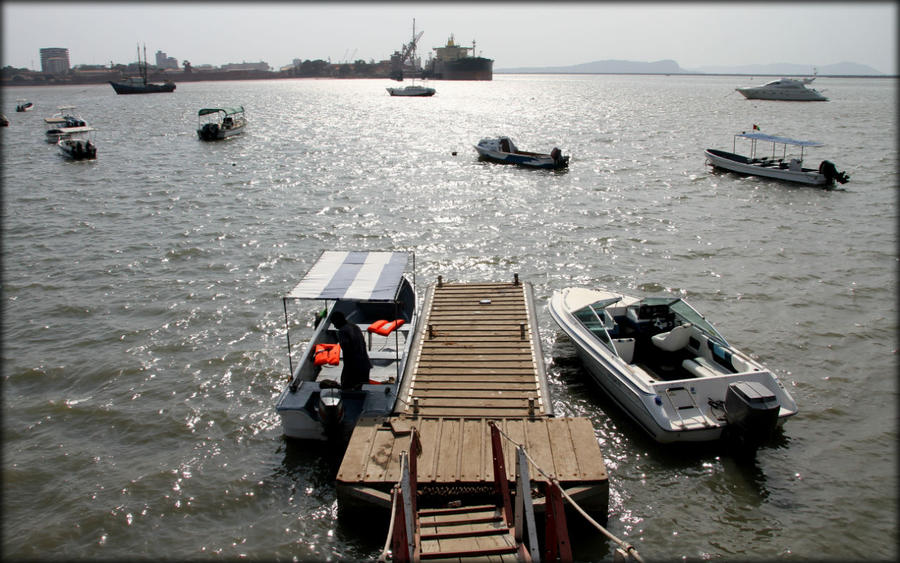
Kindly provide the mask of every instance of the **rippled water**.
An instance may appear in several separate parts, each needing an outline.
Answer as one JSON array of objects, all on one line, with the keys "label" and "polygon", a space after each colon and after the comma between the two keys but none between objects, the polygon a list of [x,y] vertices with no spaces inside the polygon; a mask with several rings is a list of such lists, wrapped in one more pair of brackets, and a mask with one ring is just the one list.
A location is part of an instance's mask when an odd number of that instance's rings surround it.
[{"label": "rippled water", "polygon": [[[4,558],[361,559],[378,557],[382,537],[362,538],[339,523],[328,453],[283,439],[273,404],[288,374],[281,299],[323,249],[413,250],[420,287],[435,280],[503,281],[516,274],[533,284],[556,413],[592,418],[611,476],[609,527],[650,559],[897,558],[896,80],[818,79],[832,102],[805,104],[743,100],[733,89],[753,81],[724,77],[496,76],[494,82],[437,82],[433,99],[389,98],[380,80],[310,80],[184,83],[170,96],[116,96],[108,85],[3,89],[3,110],[13,123],[3,130],[3,554]],[[778,441],[744,463],[715,448],[663,448],[651,442],[592,386],[545,308],[552,291],[569,286],[606,286],[642,295],[669,292],[686,297],[736,345],[760,359],[781,376],[801,408]],[[756,124],[765,132],[820,140],[828,146],[806,154],[810,163],[827,158],[851,175],[850,183],[830,191],[711,172],[704,166],[704,148],[731,148],[732,135]],[[98,161],[67,163],[44,141],[42,120],[60,105],[73,105],[98,130]],[[472,146],[480,137],[510,134],[522,148],[545,152],[556,145],[572,156],[568,172],[530,171],[478,162]],[[195,115],[201,106],[243,104],[251,124],[243,136],[217,144],[197,141]],[[583,559],[608,560],[612,554],[603,539],[579,539]],[[14,113],[17,97],[36,103],[31,113]]]}]

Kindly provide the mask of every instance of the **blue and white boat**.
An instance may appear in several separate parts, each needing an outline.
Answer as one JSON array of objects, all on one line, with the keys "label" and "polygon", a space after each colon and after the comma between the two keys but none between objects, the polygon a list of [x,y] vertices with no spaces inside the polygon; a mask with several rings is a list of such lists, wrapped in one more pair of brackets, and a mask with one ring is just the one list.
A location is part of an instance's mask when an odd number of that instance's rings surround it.
[{"label": "blue and white boat", "polygon": [[750,445],[760,445],[790,417],[799,412],[796,403],[775,374],[760,363],[731,345],[705,318],[682,299],[674,297],[647,297],[643,299],[610,291],[581,288],[568,288],[553,293],[549,305],[550,316],[571,339],[584,366],[596,382],[630,418],[659,443],[714,441],[729,433]]},{"label": "blue and white boat", "polygon": [[501,136],[497,138],[486,138],[479,141],[475,148],[481,158],[489,161],[506,164],[515,164],[527,167],[547,169],[559,169],[568,167],[569,156],[563,156],[559,148],[555,148],[548,154],[536,153],[519,150],[511,138],[506,136]]},{"label": "blue and white boat", "polygon": [[[849,181],[849,177],[844,171],[838,171],[833,163],[827,160],[822,161],[817,169],[803,168],[803,156],[805,148],[825,146],[817,141],[800,140],[754,132],[742,132],[734,136],[733,153],[710,148],[705,151],[706,161],[711,166],[736,173],[770,178],[812,185],[825,185],[837,182],[842,184]],[[749,156],[736,154],[737,138],[750,139],[750,149]],[[757,154],[757,145],[759,141],[773,144],[771,156]],[[788,147],[800,147],[800,154],[788,155]],[[776,151],[780,145],[782,149],[779,156]]]},{"label": "blue and white boat", "polygon": [[[360,416],[388,415],[393,409],[404,374],[408,354],[418,318],[414,274],[414,254],[402,252],[359,252],[325,251],[295,288],[283,298],[291,376],[277,400],[276,409],[281,418],[284,435],[290,438],[308,440],[327,440],[335,436],[348,437]],[[332,314],[342,312],[348,322],[358,324],[368,341],[368,354],[373,366],[367,383],[357,390],[340,389],[343,356],[338,345],[337,329],[332,323]],[[288,319],[288,301],[323,300],[325,308],[317,315],[312,337],[294,366]],[[413,280],[406,271],[411,257],[413,262]]]}]

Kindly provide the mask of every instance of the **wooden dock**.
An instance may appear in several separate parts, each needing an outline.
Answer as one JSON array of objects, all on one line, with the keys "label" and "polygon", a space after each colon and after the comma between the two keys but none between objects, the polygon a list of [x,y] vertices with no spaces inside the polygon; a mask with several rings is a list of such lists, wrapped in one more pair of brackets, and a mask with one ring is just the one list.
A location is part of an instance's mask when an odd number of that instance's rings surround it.
[{"label": "wooden dock", "polygon": [[[494,422],[503,434],[504,458],[514,460],[516,444],[521,444],[538,467],[552,478],[587,511],[605,518],[608,508],[608,476],[593,428],[588,418],[560,418],[553,416],[530,285],[516,279],[508,283],[445,283],[440,280],[428,288],[396,405],[392,416],[360,418],[354,430],[335,479],[340,510],[391,509],[391,490],[401,477],[401,452],[410,452],[411,429],[417,429],[420,451],[416,466],[420,506],[440,507],[475,504],[494,493],[490,422]],[[532,482],[538,485],[548,480],[533,467],[530,472]],[[515,482],[514,463],[506,464],[508,481]],[[541,512],[543,499],[535,498],[535,509]]]}]

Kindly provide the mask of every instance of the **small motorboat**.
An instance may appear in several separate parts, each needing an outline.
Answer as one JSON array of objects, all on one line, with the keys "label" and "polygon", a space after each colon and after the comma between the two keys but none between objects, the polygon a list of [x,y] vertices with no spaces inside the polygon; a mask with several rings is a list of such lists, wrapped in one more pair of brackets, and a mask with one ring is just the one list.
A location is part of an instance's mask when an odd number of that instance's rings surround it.
[{"label": "small motorboat", "polygon": [[764,443],[785,420],[798,412],[797,404],[774,373],[730,344],[706,319],[682,299],[673,297],[653,297],[639,298],[601,289],[569,288],[553,292],[549,305],[550,316],[570,338],[583,365],[598,384],[626,414],[658,442],[703,442],[733,436],[741,443],[754,447]]},{"label": "small motorboat", "polygon": [[0,114],[0,126],[9,126],[9,120],[4,114]]},{"label": "small motorboat", "polygon": [[34,108],[34,104],[31,102],[23,99],[19,99],[16,107],[16,112],[25,112],[30,111]]},{"label": "small motorboat", "polygon": [[60,138],[57,144],[63,156],[72,160],[92,160],[97,158],[97,149],[92,136],[94,129],[93,127],[85,126],[81,127],[70,128],[68,132],[64,137]]},{"label": "small motorboat", "polygon": [[[281,418],[284,435],[289,438],[309,440],[327,440],[334,436],[348,437],[360,416],[381,416],[389,414],[393,409],[402,380],[417,321],[417,298],[413,283],[405,273],[411,254],[403,252],[351,252],[325,251],[295,288],[283,298],[286,321],[289,300],[325,300],[324,309],[316,317],[314,332],[297,365],[293,365],[289,329],[287,333],[290,378],[277,400],[276,409]],[[368,340],[367,350],[372,366],[368,382],[355,389],[343,389],[340,381],[344,359],[332,318],[336,312],[342,313],[348,323],[356,323]]]},{"label": "small motorboat", "polygon": [[759,86],[736,88],[738,92],[748,99],[787,101],[829,101],[826,97],[815,89],[807,87],[816,77],[800,79],[781,78]]},{"label": "small motorboat", "polygon": [[402,88],[398,87],[388,87],[386,89],[391,96],[410,97],[428,97],[433,96],[437,91],[433,88],[421,85],[412,84]]},{"label": "small motorboat", "polygon": [[75,106],[58,106],[59,112],[53,116],[44,119],[47,128],[45,132],[45,137],[47,142],[56,144],[59,140],[67,137],[73,131],[71,130],[89,126],[87,122],[79,116],[73,113]]},{"label": "small motorboat", "polygon": [[236,107],[210,108],[200,109],[198,113],[199,124],[197,132],[200,140],[218,140],[237,135],[243,132],[247,124],[243,106]]},{"label": "small motorboat", "polygon": [[564,156],[558,148],[553,148],[549,154],[536,153],[519,150],[511,138],[506,136],[501,136],[497,138],[489,138],[481,139],[475,148],[481,158],[489,161],[506,164],[515,164],[526,167],[548,169],[561,169],[568,167],[569,156]]},{"label": "small motorboat", "polygon": [[[803,152],[805,148],[825,146],[822,143],[769,135],[758,132],[742,132],[734,136],[733,145],[733,152],[711,149],[705,151],[707,165],[741,174],[752,175],[812,185],[829,185],[835,182],[843,184],[849,181],[849,177],[844,171],[838,171],[835,165],[827,160],[823,160],[817,169],[803,168]],[[749,156],[736,154],[737,138],[749,139],[751,143]],[[757,156],[757,143],[760,141],[772,144],[772,155]],[[800,154],[789,158],[787,152],[788,146],[800,146]],[[782,147],[782,156],[778,156],[775,149]]]}]

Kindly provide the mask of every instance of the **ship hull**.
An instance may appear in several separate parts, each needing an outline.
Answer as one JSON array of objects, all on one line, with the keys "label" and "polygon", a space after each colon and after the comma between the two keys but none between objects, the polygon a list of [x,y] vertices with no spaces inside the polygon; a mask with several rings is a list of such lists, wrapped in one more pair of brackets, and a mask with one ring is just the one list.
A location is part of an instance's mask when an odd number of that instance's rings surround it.
[{"label": "ship hull", "polygon": [[165,93],[174,92],[176,85],[173,83],[169,82],[162,84],[153,84],[149,83],[145,85],[135,85],[110,81],[110,83],[117,94],[134,94],[157,93]]},{"label": "ship hull", "polygon": [[453,61],[434,60],[429,72],[427,73],[431,79],[440,80],[475,80],[488,81],[492,80],[492,74],[493,60],[480,57],[469,57]]}]

